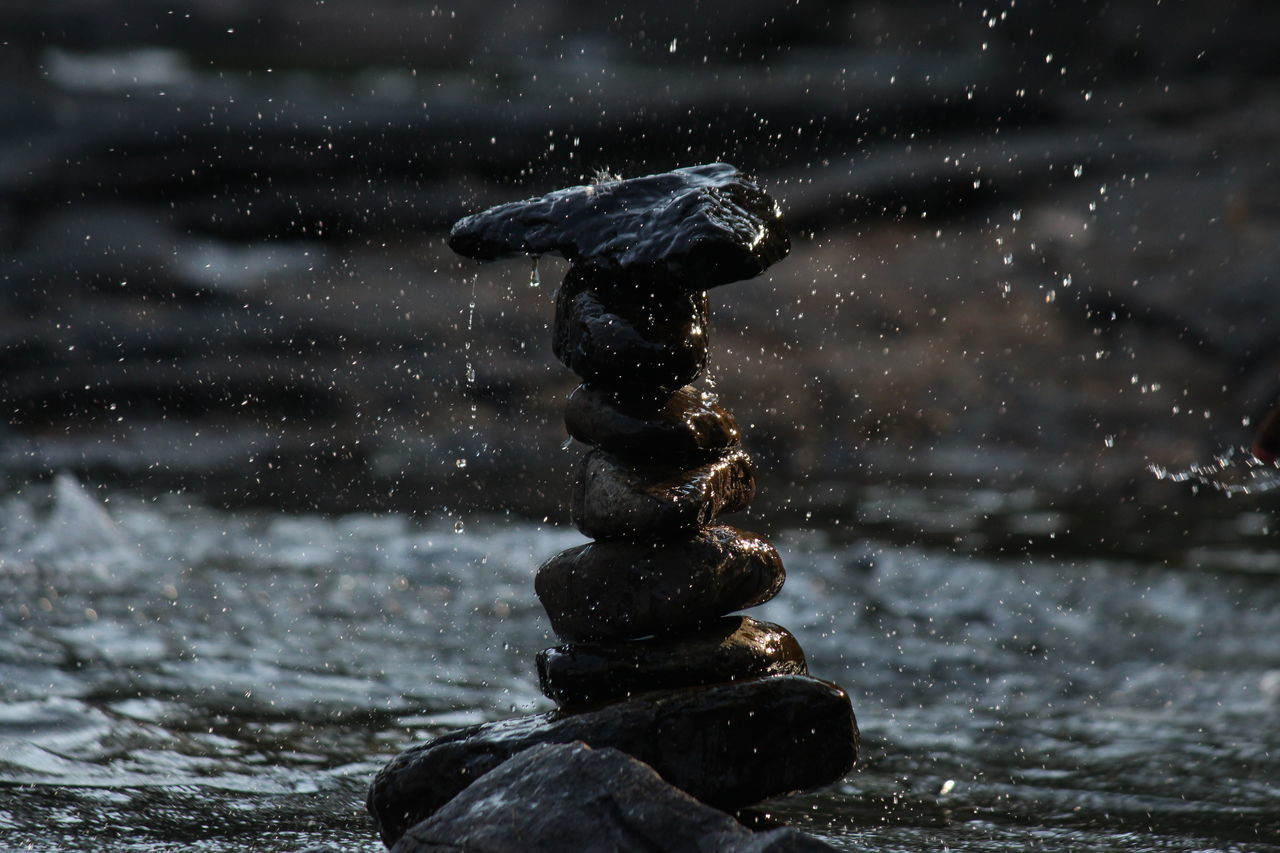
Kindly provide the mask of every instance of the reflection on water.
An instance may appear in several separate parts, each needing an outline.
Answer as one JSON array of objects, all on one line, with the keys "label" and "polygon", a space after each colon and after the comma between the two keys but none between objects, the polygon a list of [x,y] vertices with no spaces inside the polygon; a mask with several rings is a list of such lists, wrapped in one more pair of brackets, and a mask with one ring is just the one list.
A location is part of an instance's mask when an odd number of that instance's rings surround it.
[{"label": "reflection on water", "polygon": [[[0,847],[15,849],[293,851],[324,841],[347,851],[380,849],[362,809],[366,785],[391,752],[452,727],[551,707],[537,691],[532,655],[553,642],[531,587],[540,560],[581,540],[576,533],[524,523],[470,520],[459,536],[450,522],[355,514],[337,519],[219,512],[171,501],[102,500],[65,478],[53,499],[18,495],[0,506],[0,776]],[[866,740],[865,764],[834,789],[777,803],[769,810],[849,850],[1280,850],[1280,643],[1280,595],[1276,572],[1237,552],[1250,573],[1196,571],[1194,552],[1231,556],[1234,533],[1258,528],[1258,507],[1244,507],[1220,539],[1186,543],[1178,560],[1051,557],[1036,550],[1016,556],[930,545],[889,544],[903,524],[974,535],[993,524],[1033,537],[1069,536],[1079,519],[1035,493],[969,495],[969,512],[906,489],[865,494],[862,526],[851,516],[836,535],[797,530],[777,536],[791,579],[759,616],[790,626],[805,645],[813,671],[850,688]]]}]

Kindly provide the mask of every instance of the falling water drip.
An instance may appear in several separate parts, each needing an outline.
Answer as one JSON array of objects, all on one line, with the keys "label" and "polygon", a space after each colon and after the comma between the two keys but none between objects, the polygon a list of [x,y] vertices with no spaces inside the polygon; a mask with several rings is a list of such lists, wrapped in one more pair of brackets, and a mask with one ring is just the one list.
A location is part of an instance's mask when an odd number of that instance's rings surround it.
[{"label": "falling water drip", "polygon": [[718,399],[715,390],[716,380],[713,371],[715,366],[709,358],[702,380],[704,397],[709,397],[713,400]]},{"label": "falling water drip", "polygon": [[467,325],[463,348],[466,358],[464,375],[467,385],[472,386],[475,381],[475,371],[471,359],[474,314],[476,305],[476,283],[478,276],[472,278],[470,299],[468,304]]},{"label": "falling water drip", "polygon": [[529,284],[530,288],[539,288],[541,283],[539,267],[539,262],[540,256],[535,254],[531,256],[531,270]]},{"label": "falling water drip", "polygon": [[[473,361],[473,331],[478,275],[472,277],[470,297],[468,307],[466,333],[463,346],[466,359],[464,366],[464,379],[467,390],[469,415],[466,430],[468,438],[454,462],[455,467],[460,470],[467,468],[466,450],[476,446],[478,409],[476,391],[476,372]],[[463,532],[463,522],[460,520],[455,523],[454,530],[459,533]]]}]

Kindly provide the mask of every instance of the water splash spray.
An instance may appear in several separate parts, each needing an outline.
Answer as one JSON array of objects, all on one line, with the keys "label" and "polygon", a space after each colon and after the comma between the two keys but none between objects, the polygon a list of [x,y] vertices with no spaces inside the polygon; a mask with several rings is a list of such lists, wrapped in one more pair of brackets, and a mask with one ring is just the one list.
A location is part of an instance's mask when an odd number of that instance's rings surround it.
[{"label": "water splash spray", "polygon": [[1179,483],[1190,483],[1195,490],[1203,486],[1223,493],[1229,496],[1263,493],[1280,487],[1280,465],[1260,460],[1247,448],[1233,446],[1216,455],[1207,463],[1195,463],[1185,469],[1172,471],[1162,466],[1152,464],[1147,467],[1158,479]]}]

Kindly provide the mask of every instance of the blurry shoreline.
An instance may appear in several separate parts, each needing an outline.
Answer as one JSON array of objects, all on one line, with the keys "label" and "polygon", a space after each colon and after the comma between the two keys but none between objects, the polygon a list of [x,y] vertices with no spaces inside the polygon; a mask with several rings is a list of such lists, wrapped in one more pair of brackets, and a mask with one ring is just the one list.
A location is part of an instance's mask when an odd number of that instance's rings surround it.
[{"label": "blurry shoreline", "polygon": [[[198,3],[142,41],[82,3],[19,24],[0,102],[0,378],[8,415],[0,427],[0,487],[9,492],[64,471],[121,489],[188,492],[216,504],[333,511],[504,512],[557,519],[578,452],[561,450],[560,404],[576,382],[549,354],[550,299],[562,266],[544,258],[541,288],[530,288],[524,263],[476,267],[451,257],[441,240],[452,219],[491,204],[586,180],[600,167],[631,175],[722,158],[759,175],[796,231],[794,253],[765,278],[713,291],[713,387],[743,423],[771,512],[851,514],[863,487],[895,481],[959,482],[1156,507],[1217,499],[1153,478],[1147,467],[1182,468],[1243,443],[1280,388],[1280,341],[1271,318],[1279,264],[1280,67],[1259,34],[1278,12],[1255,3],[1222,17],[1211,3],[1193,4],[1179,19],[1044,10],[991,23],[955,3],[910,2],[897,10],[851,3],[827,22],[746,3],[733,21],[690,20],[650,9],[645,39],[575,3],[576,36],[558,41],[484,18],[487,6],[441,21],[384,4],[320,19],[241,20],[233,9]],[[361,15],[346,56],[321,61],[341,15]]]}]

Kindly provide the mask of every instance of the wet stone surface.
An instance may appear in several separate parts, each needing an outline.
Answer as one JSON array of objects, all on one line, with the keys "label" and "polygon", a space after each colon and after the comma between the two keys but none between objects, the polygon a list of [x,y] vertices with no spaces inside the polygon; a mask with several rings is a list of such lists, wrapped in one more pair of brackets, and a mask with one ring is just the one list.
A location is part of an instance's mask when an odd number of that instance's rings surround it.
[{"label": "wet stone surface", "polygon": [[683,538],[646,541],[617,541],[593,542],[567,550],[544,562],[535,578],[535,589],[557,636],[566,641],[627,639],[673,633],[727,613],[769,601],[782,587],[786,572],[775,548],[759,535],[719,525]]},{"label": "wet stone surface", "polygon": [[540,744],[580,741],[594,748],[613,747],[651,766],[662,778],[710,806],[730,810],[790,792],[829,784],[843,777],[858,759],[858,730],[847,694],[835,685],[809,677],[784,675],[732,684],[653,694],[578,715],[555,712],[489,723],[458,730],[399,754],[376,775],[367,801],[385,844],[394,845],[409,828],[431,816],[473,782],[520,752]]},{"label": "wet stone surface", "polygon": [[673,284],[698,291],[755,276],[787,255],[791,245],[777,204],[755,182],[727,164],[719,163],[678,169],[667,173],[569,188],[528,200],[500,205],[458,221],[450,232],[449,245],[455,252],[484,261],[518,255],[559,254],[587,271],[653,274]]},{"label": "wet stone surface", "polygon": [[725,813],[706,806],[661,779],[653,769],[612,748],[593,749],[581,743],[539,745],[523,751],[480,778],[432,816],[409,829],[393,848],[393,853],[426,853],[433,851],[488,853],[560,853],[564,851],[625,853],[661,850],[671,853],[738,853],[793,850],[832,851],[829,846],[787,827],[756,834]]},{"label": "wet stone surface", "polygon": [[686,457],[735,446],[741,441],[741,433],[732,412],[717,403],[714,396],[689,385],[671,393],[648,396],[610,391],[583,384],[570,394],[564,412],[566,430],[575,439],[624,457]]},{"label": "wet stone surface", "polygon": [[747,452],[739,448],[726,451],[717,458],[689,467],[679,462],[630,463],[598,450],[588,453],[584,458],[576,480],[572,506],[573,522],[583,534],[594,539],[665,536],[698,529],[712,523],[719,514],[745,509],[755,496],[755,468]]},{"label": "wet stone surface", "polygon": [[651,393],[657,389],[677,389],[698,377],[707,364],[709,307],[706,291],[659,293],[648,287],[606,289],[571,267],[557,294],[553,332],[553,351],[558,359],[583,379],[596,384]]},{"label": "wet stone surface", "polygon": [[1253,454],[1260,460],[1267,464],[1274,464],[1280,455],[1280,405],[1276,405],[1263,419],[1255,434],[1251,449]]},{"label": "wet stone surface", "polygon": [[564,708],[609,702],[644,692],[735,681],[781,674],[807,675],[804,653],[793,635],[781,626],[742,616],[729,616],[718,619],[697,632],[674,639],[654,639],[620,643],[583,643],[563,645],[540,652],[537,661],[541,692]]}]

